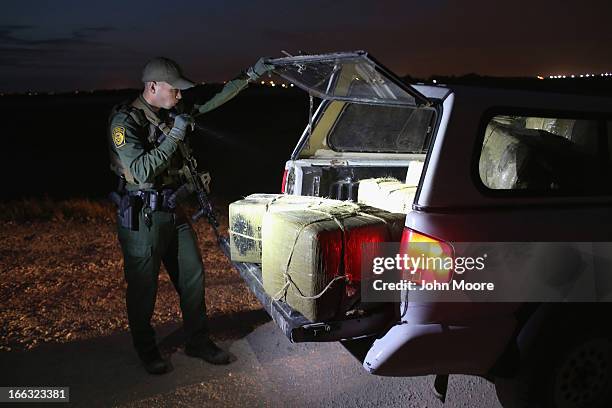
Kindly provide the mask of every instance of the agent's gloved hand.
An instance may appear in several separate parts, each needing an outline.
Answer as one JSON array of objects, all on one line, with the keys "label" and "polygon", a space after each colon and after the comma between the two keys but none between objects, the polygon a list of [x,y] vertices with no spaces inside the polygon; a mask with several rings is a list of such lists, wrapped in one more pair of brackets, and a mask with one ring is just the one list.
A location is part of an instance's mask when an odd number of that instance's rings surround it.
[{"label": "agent's gloved hand", "polygon": [[187,129],[190,128],[193,130],[194,123],[195,123],[194,119],[191,115],[187,114],[180,114],[175,117],[174,123],[174,127],[170,131],[168,135],[173,138],[182,142],[185,138]]},{"label": "agent's gloved hand", "polygon": [[210,194],[210,189],[211,177],[209,172],[203,172],[199,174],[199,176],[205,189],[208,194]]},{"label": "agent's gloved hand", "polygon": [[255,64],[255,65],[249,68],[246,73],[250,80],[253,81],[257,80],[261,76],[268,72],[272,71],[275,67],[272,65],[264,63],[265,57],[261,57]]}]

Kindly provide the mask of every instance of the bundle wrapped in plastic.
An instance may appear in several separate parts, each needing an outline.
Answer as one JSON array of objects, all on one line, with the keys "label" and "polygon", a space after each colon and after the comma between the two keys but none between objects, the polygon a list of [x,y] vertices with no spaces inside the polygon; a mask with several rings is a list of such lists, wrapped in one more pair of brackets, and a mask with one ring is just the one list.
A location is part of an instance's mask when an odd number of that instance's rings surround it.
[{"label": "bundle wrapped in plastic", "polygon": [[491,123],[487,126],[479,163],[479,171],[481,179],[485,186],[494,189],[512,189],[517,185],[519,169],[517,167],[517,153],[520,142],[513,134],[513,128],[507,126],[501,125],[496,121],[491,121]]},{"label": "bundle wrapped in plastic", "polygon": [[416,185],[409,185],[393,178],[373,178],[359,181],[358,202],[374,207],[382,209],[390,212],[406,214],[411,209],[416,191]]},{"label": "bundle wrapped in plastic", "polygon": [[303,208],[311,204],[315,204],[325,199],[315,197],[280,194],[252,194],[243,199],[230,204],[229,209],[230,254],[233,262],[261,263],[262,247],[261,227],[263,215],[267,212]]},{"label": "bundle wrapped in plastic", "polygon": [[[584,188],[585,177],[580,172],[588,168],[589,160],[573,142],[560,135],[546,131],[533,129],[508,127],[492,121],[487,126],[479,163],[479,171],[482,182],[487,187],[492,189],[509,190],[521,189],[538,191],[555,190],[574,190]],[[553,125],[543,121],[540,125],[553,129]]]},{"label": "bundle wrapped in plastic", "polygon": [[526,119],[526,123],[525,127],[529,129],[544,130],[571,140],[572,136],[572,132],[576,121],[572,119],[544,118],[534,117],[529,117]]},{"label": "bundle wrapped in plastic", "polygon": [[341,202],[329,200],[318,205],[311,205],[304,209],[293,211],[269,212],[264,215],[262,226],[262,237],[265,244],[262,253],[262,274],[264,290],[276,301],[281,299],[312,321],[320,321],[332,319],[340,310],[347,284],[359,283],[361,279],[361,264],[362,244],[373,242],[396,242],[400,240],[405,218],[404,214],[391,213],[374,208],[349,202]]}]

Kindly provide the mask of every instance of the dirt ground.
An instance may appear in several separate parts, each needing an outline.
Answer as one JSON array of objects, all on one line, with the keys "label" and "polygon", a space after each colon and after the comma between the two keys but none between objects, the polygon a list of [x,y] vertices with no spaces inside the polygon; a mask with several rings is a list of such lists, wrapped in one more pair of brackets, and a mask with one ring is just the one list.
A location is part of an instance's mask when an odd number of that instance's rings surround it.
[{"label": "dirt ground", "polygon": [[[61,218],[32,222],[0,221],[0,297],[2,304],[0,311],[0,351],[20,351],[31,350],[43,344],[74,342],[128,331],[124,297],[125,287],[122,258],[112,218],[71,219]],[[213,332],[213,336],[220,340],[237,335],[234,331],[248,329],[242,316],[261,307],[216,244],[212,230],[205,220],[199,220],[195,226],[206,271],[205,279],[207,314],[212,321],[224,320],[224,328]],[[182,322],[177,295],[163,266],[160,275],[157,301],[152,324],[156,326]],[[220,215],[221,233],[227,234],[227,217]],[[229,324],[233,319],[241,321],[240,325]]]},{"label": "dirt ground", "polygon": [[[0,221],[0,317],[3,323],[0,329],[0,381],[3,386],[69,386],[70,405],[89,407],[159,407],[190,406],[231,407],[254,406],[292,407],[441,406],[430,391],[432,377],[391,378],[371,376],[339,343],[310,343],[292,344],[275,325],[218,248],[209,225],[201,219],[195,226],[206,269],[206,301],[212,336],[233,357],[230,366],[214,366],[187,356],[182,351],[181,320],[177,296],[163,267],[153,322],[157,330],[161,350],[171,363],[172,371],[165,376],[150,376],[143,370],[131,345],[124,302],[125,287],[120,250],[110,207],[89,202],[79,203],[72,200],[59,206],[22,202],[19,207],[0,208],[0,213],[7,214],[13,209],[12,216],[22,221]],[[452,380],[450,407],[498,406],[492,386],[480,378],[461,377]],[[220,216],[221,232],[227,232],[227,218]],[[227,208],[227,203],[217,204],[216,209]]]}]

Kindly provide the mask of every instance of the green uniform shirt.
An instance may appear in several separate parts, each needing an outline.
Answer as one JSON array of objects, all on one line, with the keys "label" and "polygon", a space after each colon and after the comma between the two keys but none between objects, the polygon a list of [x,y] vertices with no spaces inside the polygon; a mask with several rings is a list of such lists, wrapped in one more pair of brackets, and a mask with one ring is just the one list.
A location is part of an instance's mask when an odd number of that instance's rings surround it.
[{"label": "green uniform shirt", "polygon": [[[127,182],[126,189],[130,191],[152,189],[160,189],[166,187],[175,188],[179,186],[179,172],[183,164],[178,149],[177,141],[170,137],[159,137],[170,132],[172,122],[167,123],[163,119],[164,114],[157,114],[141,95],[130,105],[119,105],[112,110],[109,124],[111,168],[117,175],[125,177]],[[193,111],[194,116],[211,111],[234,97],[249,84],[247,78],[238,78],[227,83],[221,91],[203,105],[195,105]]]}]

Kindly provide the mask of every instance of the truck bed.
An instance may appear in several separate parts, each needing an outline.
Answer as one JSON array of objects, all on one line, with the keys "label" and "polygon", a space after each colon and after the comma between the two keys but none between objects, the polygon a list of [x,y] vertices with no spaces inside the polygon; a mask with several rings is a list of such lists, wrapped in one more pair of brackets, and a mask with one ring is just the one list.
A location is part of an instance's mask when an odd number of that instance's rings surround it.
[{"label": "truck bed", "polygon": [[[311,322],[298,312],[282,301],[274,301],[264,290],[262,282],[262,273],[260,264],[232,262],[249,289],[257,298],[276,324],[290,341],[294,343],[303,342],[317,342],[351,340],[377,335],[386,330],[394,320],[394,315],[390,308],[373,312],[367,315],[344,320],[327,322]],[[223,236],[220,240],[220,247],[231,262],[229,238]]]}]

